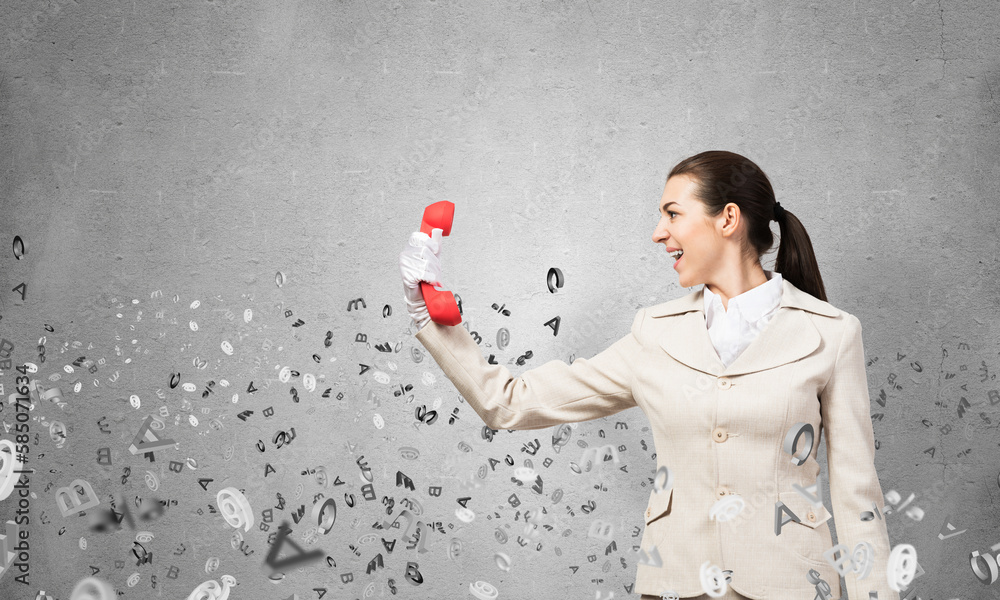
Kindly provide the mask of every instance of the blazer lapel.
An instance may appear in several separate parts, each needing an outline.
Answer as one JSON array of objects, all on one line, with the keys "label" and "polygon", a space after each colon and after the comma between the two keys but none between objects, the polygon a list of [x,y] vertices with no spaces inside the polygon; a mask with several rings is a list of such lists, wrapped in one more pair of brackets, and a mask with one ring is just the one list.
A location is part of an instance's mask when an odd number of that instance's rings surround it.
[{"label": "blazer lapel", "polygon": [[836,308],[795,287],[787,279],[783,279],[781,301],[775,314],[765,327],[740,355],[727,368],[713,346],[706,326],[703,295],[704,287],[683,297],[648,308],[648,315],[655,319],[666,317],[666,326],[658,338],[659,345],[672,357],[691,368],[716,376],[738,375],[773,368],[799,359],[812,353],[820,344],[821,335],[804,310],[834,318],[840,313]]}]

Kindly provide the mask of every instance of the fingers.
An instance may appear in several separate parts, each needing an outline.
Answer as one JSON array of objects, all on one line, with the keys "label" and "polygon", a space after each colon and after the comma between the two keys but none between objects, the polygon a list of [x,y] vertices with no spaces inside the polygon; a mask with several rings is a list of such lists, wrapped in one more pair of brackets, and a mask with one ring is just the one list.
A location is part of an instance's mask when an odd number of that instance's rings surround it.
[{"label": "fingers", "polygon": [[417,231],[412,233],[409,239],[409,246],[415,247],[426,246],[426,240],[428,240],[429,236],[423,232]]},{"label": "fingers", "polygon": [[408,245],[400,254],[400,270],[405,286],[419,295],[419,283],[423,281],[438,289],[444,286],[441,280],[441,267],[439,255],[443,233],[442,228],[433,228],[431,235],[418,231],[411,234]]},{"label": "fingers", "polygon": [[443,230],[440,228],[433,228],[430,238],[433,243],[433,246],[430,246],[435,255],[439,255],[442,245],[442,241]]},{"label": "fingers", "polygon": [[404,284],[410,288],[419,288],[419,281],[425,281],[434,286],[441,286],[441,267],[439,258],[425,246],[417,248],[409,248],[400,253],[400,271]]},{"label": "fingers", "polygon": [[429,283],[433,287],[439,287],[443,285],[440,280],[441,276],[440,271],[432,268],[427,268],[424,272],[420,278],[420,280]]},{"label": "fingers", "polygon": [[409,241],[409,246],[416,247],[428,247],[435,255],[439,254],[442,247],[442,242],[443,230],[440,228],[433,228],[430,236],[425,233],[418,231],[411,234]]}]

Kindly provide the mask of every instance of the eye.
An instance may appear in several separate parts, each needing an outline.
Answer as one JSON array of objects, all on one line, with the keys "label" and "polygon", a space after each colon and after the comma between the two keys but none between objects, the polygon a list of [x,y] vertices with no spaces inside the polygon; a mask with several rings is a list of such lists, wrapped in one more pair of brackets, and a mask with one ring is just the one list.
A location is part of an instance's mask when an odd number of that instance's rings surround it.
[{"label": "eye", "polygon": [[667,211],[667,213],[665,214],[671,215],[675,215],[678,214],[673,211]]}]

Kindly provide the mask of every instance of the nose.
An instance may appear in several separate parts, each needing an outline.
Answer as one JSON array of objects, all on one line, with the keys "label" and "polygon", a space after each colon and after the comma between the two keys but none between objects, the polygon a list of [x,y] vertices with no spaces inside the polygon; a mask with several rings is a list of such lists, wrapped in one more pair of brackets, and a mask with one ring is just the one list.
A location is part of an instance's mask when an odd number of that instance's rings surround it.
[{"label": "nose", "polygon": [[669,237],[667,231],[658,224],[654,231],[652,235],[652,241],[657,244],[666,242]]}]

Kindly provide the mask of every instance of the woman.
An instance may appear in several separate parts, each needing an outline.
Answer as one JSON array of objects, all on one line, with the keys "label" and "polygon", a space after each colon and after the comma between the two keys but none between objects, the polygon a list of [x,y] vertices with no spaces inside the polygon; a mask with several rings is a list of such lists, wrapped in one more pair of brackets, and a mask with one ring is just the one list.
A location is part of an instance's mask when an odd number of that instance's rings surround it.
[{"label": "woman", "polygon": [[[650,420],[656,447],[658,473],[669,473],[667,486],[659,475],[647,505],[635,589],[644,598],[672,597],[781,599],[841,597],[840,569],[851,599],[899,600],[886,579],[890,547],[883,517],[884,500],[874,465],[874,448],[860,321],[828,303],[810,240],[800,221],[776,202],[768,177],[752,161],[728,151],[707,151],[681,161],[670,171],[658,209],[661,217],[651,239],[677,259],[673,266],[683,287],[704,286],[683,297],[639,310],[629,333],[592,359],[577,359],[570,365],[555,359],[515,377],[501,364],[487,364],[471,334],[460,326],[446,326],[430,321],[418,287],[421,279],[440,286],[440,235],[414,234],[399,258],[408,309],[419,329],[416,336],[474,410],[493,429],[529,430],[604,417],[638,405]],[[840,546],[833,550],[827,509],[822,502],[817,454],[822,431],[826,433],[830,491]],[[759,259],[774,243],[769,220],[778,220],[781,238],[774,272],[763,270]]]}]

